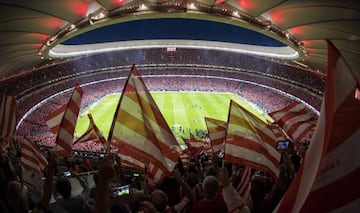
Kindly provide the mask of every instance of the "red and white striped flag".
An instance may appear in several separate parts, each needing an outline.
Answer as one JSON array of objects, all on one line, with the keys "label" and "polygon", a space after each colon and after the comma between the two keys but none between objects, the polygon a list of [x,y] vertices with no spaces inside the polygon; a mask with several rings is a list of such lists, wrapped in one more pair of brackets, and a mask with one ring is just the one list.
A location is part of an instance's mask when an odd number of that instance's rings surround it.
[{"label": "red and white striped flag", "polygon": [[17,121],[17,117],[18,111],[16,99],[14,97],[2,95],[1,97],[0,108],[0,138],[7,139],[8,137],[12,137],[15,133]]},{"label": "red and white striped flag", "polygon": [[73,136],[81,104],[82,97],[83,95],[83,91],[79,85],[77,85],[74,90],[70,99],[69,102],[54,112],[49,114],[45,119],[49,127],[54,132],[55,130],[57,135],[55,143],[56,144],[53,150],[57,155],[65,156],[71,154],[73,143]]},{"label": "red and white striped flag", "polygon": [[354,77],[343,59],[332,44],[328,44],[328,68],[325,95],[322,105],[319,121],[315,132],[301,168],[281,201],[275,211],[282,212],[358,212],[360,208],[360,191],[358,185],[360,174],[360,154],[359,156],[360,145],[359,141],[360,135],[360,101],[355,96],[357,81]]},{"label": "red and white striped flag", "polygon": [[[91,124],[91,122],[90,122],[87,130],[79,137],[73,142],[73,145],[78,144],[84,143],[89,141],[93,141],[97,139],[98,139],[96,133]],[[100,140],[99,141],[101,144]]]},{"label": "red and white striped flag", "polygon": [[52,133],[57,134],[59,130],[60,126],[60,124],[64,115],[65,111],[67,107],[67,104],[64,104],[64,105],[52,112],[47,115],[44,119],[47,125],[51,131]]},{"label": "red and white striped flag", "polygon": [[231,99],[230,105],[226,138],[225,143],[224,159],[230,162],[238,164],[268,172],[276,181],[278,177],[280,165],[280,158],[281,156],[278,150],[276,150],[276,136],[268,126],[268,124],[264,122],[248,111],[233,101]]},{"label": "red and white striped flag", "polygon": [[226,133],[226,129],[227,125],[226,121],[223,121],[211,118],[205,117],[205,122],[207,127],[209,139],[210,139],[212,150],[213,153],[216,154],[222,151],[224,146],[225,139]]},{"label": "red and white striped flag", "polygon": [[46,159],[42,153],[36,146],[36,145],[32,143],[29,139],[25,138],[22,141],[21,156],[20,160],[22,168],[26,170],[35,172],[39,174],[42,174],[42,170],[48,165],[48,163]]},{"label": "red and white striped flag", "polygon": [[186,153],[192,156],[195,156],[200,154],[200,152],[204,150],[205,146],[205,142],[201,140],[196,139],[195,136],[190,133],[190,137],[189,139],[183,138],[183,140],[185,144],[187,147],[186,151],[188,152]]},{"label": "red and white striped flag", "polygon": [[282,141],[287,140],[287,138],[283,131],[279,126],[279,125],[275,123],[270,123],[272,124],[268,124],[268,128],[271,129],[274,134],[276,142],[277,141]]},{"label": "red and white striped flag", "polygon": [[252,173],[251,172],[251,168],[247,167],[246,166],[241,177],[241,179],[238,185],[237,190],[238,194],[245,200],[248,200],[250,194],[251,184]]},{"label": "red and white striped flag", "polygon": [[[131,153],[122,154],[118,153],[117,154],[121,159],[121,165],[125,167],[135,168],[136,169],[140,171],[145,172],[145,167],[146,165],[142,162],[136,159],[131,157]],[[118,144],[114,144],[114,146],[118,147]]]},{"label": "red and white striped flag", "polygon": [[153,179],[151,172],[150,174],[149,169],[145,164],[144,179],[145,181],[149,190],[155,190],[157,187],[156,182],[155,184],[154,177]]},{"label": "red and white striped flag", "polygon": [[89,125],[87,130],[85,133],[75,140],[73,144],[83,143],[88,141],[92,141],[95,140],[101,143],[104,147],[107,153],[110,153],[110,148],[109,144],[95,123],[95,122],[91,114],[87,114],[87,115],[89,119]]},{"label": "red and white striped flag", "polygon": [[142,162],[148,166],[153,165],[149,172],[156,183],[160,182],[171,173],[177,163],[180,147],[175,137],[171,131],[164,118],[147,88],[137,69],[133,65],[116,109],[113,122],[109,134],[109,141],[115,140],[119,149],[119,154],[128,155],[133,159]]},{"label": "red and white striped flag", "polygon": [[185,151],[187,150],[185,150],[180,154],[180,158],[184,166],[184,167],[188,167],[190,163],[190,160],[192,156]]},{"label": "red and white striped flag", "polygon": [[[85,142],[97,140],[97,137],[95,132],[93,128],[92,130],[92,127],[89,126],[89,127],[86,132],[85,132],[73,142],[73,145],[78,144],[85,143]],[[99,142],[101,143],[100,139]]]},{"label": "red and white striped flag", "polygon": [[317,119],[314,114],[313,114],[306,108],[304,104],[299,102],[295,101],[280,110],[268,114],[281,126],[287,134],[296,144],[300,142],[309,131],[314,131],[316,125]]}]

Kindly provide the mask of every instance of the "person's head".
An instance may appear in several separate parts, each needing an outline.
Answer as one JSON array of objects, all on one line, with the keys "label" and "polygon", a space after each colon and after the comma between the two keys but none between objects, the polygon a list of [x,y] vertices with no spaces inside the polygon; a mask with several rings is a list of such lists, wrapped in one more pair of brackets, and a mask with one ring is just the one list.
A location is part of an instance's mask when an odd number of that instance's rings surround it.
[{"label": "person's head", "polygon": [[151,213],[155,213],[157,212],[154,206],[151,202],[147,201],[142,201],[144,202],[141,202],[138,208],[138,212]]},{"label": "person's head", "polygon": [[261,200],[262,200],[266,193],[266,183],[264,179],[261,175],[254,175],[252,178],[251,184],[250,195],[252,199],[254,202],[258,202]]},{"label": "person's head", "polygon": [[212,176],[217,177],[217,172],[215,167],[211,166],[207,168],[206,167],[205,174],[207,176]]},{"label": "person's head", "polygon": [[166,208],[168,200],[167,196],[163,191],[159,190],[154,190],[150,195],[150,201],[154,206],[158,212],[162,212],[166,210]]},{"label": "person's head", "polygon": [[118,204],[114,204],[111,208],[110,212],[113,213],[130,213],[131,211],[128,205],[126,204],[122,204],[116,203]]},{"label": "person's head", "polygon": [[199,182],[199,177],[196,175],[192,173],[188,175],[186,179],[187,184],[191,187],[189,188],[194,188]]},{"label": "person's head", "polygon": [[204,191],[205,197],[205,199],[215,199],[217,193],[219,189],[219,183],[218,179],[214,176],[212,176],[210,175],[205,178],[202,185]]},{"label": "person's head", "polygon": [[61,194],[64,199],[66,199],[70,198],[71,194],[71,185],[70,180],[64,177],[60,177],[56,182],[55,184],[57,191]]},{"label": "person's head", "polygon": [[170,205],[174,205],[180,202],[181,198],[180,189],[180,185],[176,178],[175,178],[171,176],[164,178],[164,179],[158,189],[159,189],[166,194],[168,199],[167,204]]}]

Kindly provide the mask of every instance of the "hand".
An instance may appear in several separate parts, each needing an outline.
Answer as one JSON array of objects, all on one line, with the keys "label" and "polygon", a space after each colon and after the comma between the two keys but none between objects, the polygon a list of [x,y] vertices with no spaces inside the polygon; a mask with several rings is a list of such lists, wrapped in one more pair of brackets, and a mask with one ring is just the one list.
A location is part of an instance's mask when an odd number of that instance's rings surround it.
[{"label": "hand", "polygon": [[144,201],[140,203],[139,207],[139,211],[143,211],[145,213],[155,213],[157,212],[156,209],[152,203],[148,201]]},{"label": "hand", "polygon": [[109,181],[115,174],[115,170],[114,170],[112,162],[111,157],[112,156],[108,155],[102,160],[99,170],[99,178],[100,178],[105,181]]},{"label": "hand", "polygon": [[118,155],[116,155],[115,158],[115,160],[118,166],[121,167],[122,165],[122,160],[120,156]]},{"label": "hand", "polygon": [[179,182],[183,181],[183,180],[180,173],[176,170],[174,169],[172,173],[172,176]]}]

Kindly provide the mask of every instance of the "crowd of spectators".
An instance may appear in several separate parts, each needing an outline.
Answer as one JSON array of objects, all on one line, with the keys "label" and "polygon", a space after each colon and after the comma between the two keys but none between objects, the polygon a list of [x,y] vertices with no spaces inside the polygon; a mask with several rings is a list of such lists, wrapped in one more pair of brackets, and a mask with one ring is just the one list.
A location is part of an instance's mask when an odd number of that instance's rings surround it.
[{"label": "crowd of spectators", "polygon": [[[252,169],[250,175],[251,186],[249,196],[241,197],[236,190],[246,168],[241,165],[226,162],[222,163],[221,159],[218,155],[201,154],[192,157],[188,164],[184,164],[180,158],[174,170],[159,184],[150,184],[147,180],[146,173],[123,165],[120,157],[114,153],[110,155],[98,153],[73,151],[71,157],[56,157],[46,146],[40,149],[50,164],[43,171],[43,179],[35,179],[38,175],[29,171],[13,169],[19,167],[19,147],[15,154],[0,154],[0,208],[1,212],[94,212],[146,212],[150,213],[161,212],[217,212],[261,213],[272,212],[290,184],[300,166],[301,157],[297,155],[293,146],[283,152],[280,163],[281,167],[278,182],[265,172],[260,170]],[[25,176],[28,172],[31,176]]]},{"label": "crowd of spectators", "polygon": [[[159,84],[159,85],[153,89],[161,88],[167,90],[166,86],[160,84],[165,82],[162,78],[179,75],[187,75],[190,77],[194,77],[198,76],[204,79],[207,77],[222,78],[224,84],[230,83],[229,78],[234,81],[239,80],[254,82],[260,84],[286,92],[303,100],[318,109],[320,108],[321,100],[322,96],[316,92],[310,91],[303,85],[297,85],[290,82],[282,81],[268,76],[233,68],[217,66],[203,65],[183,65],[179,64],[171,66],[166,64],[158,64],[155,66],[147,65],[139,68],[146,81],[150,84]],[[114,69],[110,68],[102,71],[81,75],[77,75],[58,82],[48,82],[48,84],[36,90],[24,94],[18,99],[21,104],[19,104],[19,116],[23,115],[36,104],[48,97],[70,88],[78,83],[83,84],[91,84],[91,82],[101,82],[116,78],[121,79],[115,89],[111,88],[108,89],[109,92],[118,91],[122,90],[122,80],[127,77],[130,67],[125,67]],[[209,88],[217,88],[219,84],[213,84],[209,85],[203,85],[202,90]],[[185,88],[193,89],[188,87],[182,88],[180,80],[176,85],[179,90],[185,90]],[[99,88],[101,84],[97,83]],[[103,84],[107,86],[106,82]],[[169,85],[173,87],[175,85]],[[156,79],[157,77],[161,79]]]},{"label": "crowd of spectators", "polygon": [[161,64],[182,64],[205,65],[211,65],[229,67],[259,72],[268,75],[274,76],[291,81],[295,83],[299,83],[315,89],[319,91],[323,91],[325,79],[323,76],[288,65],[265,59],[231,52],[211,50],[179,49],[173,52],[167,52],[165,48],[153,48],[155,49],[133,50],[128,50],[106,53],[67,60],[52,65],[48,65],[41,68],[28,71],[9,79],[2,80],[0,83],[0,90],[9,95],[17,96],[30,88],[37,87],[45,82],[49,82],[60,79],[67,78],[73,78],[87,72],[92,72],[96,71],[101,72],[104,70],[115,69],[124,66],[128,67],[132,64],[142,65]]},{"label": "crowd of spectators", "polygon": [[[238,96],[247,100],[256,105],[266,112],[271,112],[277,110],[290,103],[291,99],[283,94],[280,94],[268,88],[238,80],[225,77],[194,75],[190,76],[186,75],[169,75],[155,76],[154,73],[151,75],[144,75],[144,81],[150,91],[193,91],[216,92],[224,92],[237,94]],[[45,146],[54,146],[55,136],[50,131],[46,124],[44,119],[47,115],[67,102],[71,92],[67,92],[49,99],[25,117],[18,129],[18,135],[26,135],[38,143]],[[116,79],[107,81],[103,81],[96,83],[83,86],[85,92],[82,101],[82,109],[83,109],[110,93],[120,93],[125,83],[125,77],[120,80]],[[97,144],[90,143],[76,145],[75,149],[97,151],[101,151],[102,147]],[[207,74],[204,70],[201,74]],[[317,100],[319,106],[321,100]]]}]

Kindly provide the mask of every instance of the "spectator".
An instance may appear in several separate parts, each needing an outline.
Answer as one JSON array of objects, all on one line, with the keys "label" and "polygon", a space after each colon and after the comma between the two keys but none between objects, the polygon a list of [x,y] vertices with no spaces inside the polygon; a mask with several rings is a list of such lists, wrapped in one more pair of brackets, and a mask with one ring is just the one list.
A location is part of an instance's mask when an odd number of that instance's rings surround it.
[{"label": "spectator", "polygon": [[158,213],[159,212],[168,212],[166,211],[168,207],[168,205],[167,207],[168,199],[168,198],[166,194],[162,191],[157,189],[152,192],[149,199],[150,201],[154,206]]},{"label": "spectator", "polygon": [[192,207],[191,212],[213,212],[215,213],[228,212],[228,210],[224,201],[223,198],[219,192],[219,184],[218,179],[214,176],[209,175],[205,178],[203,182],[204,198],[204,199],[198,202]]},{"label": "spectator", "polygon": [[239,196],[234,187],[230,184],[228,170],[225,168],[221,168],[219,176],[223,190],[222,195],[223,193],[224,200],[228,209],[229,209],[229,212],[244,213],[250,213],[250,209],[247,206],[245,201]]},{"label": "spectator", "polygon": [[249,208],[250,208],[252,213],[264,213],[271,212],[271,201],[267,199],[265,199],[265,195],[267,194],[266,188],[267,190],[266,184],[267,184],[265,179],[261,175],[255,174],[252,178],[251,184],[250,195],[250,199],[248,203]]},{"label": "spectator", "polygon": [[62,198],[58,198],[56,201],[56,206],[55,204],[54,211],[57,212],[65,212],[63,211],[70,213],[83,213],[92,212],[92,211],[87,201],[88,191],[88,189],[86,185],[81,178],[79,178],[76,173],[75,175],[83,187],[83,193],[80,195],[76,196],[72,196],[71,193],[72,187],[70,182],[68,178],[66,177],[59,177],[55,184],[56,186],[56,190],[61,194]]}]

